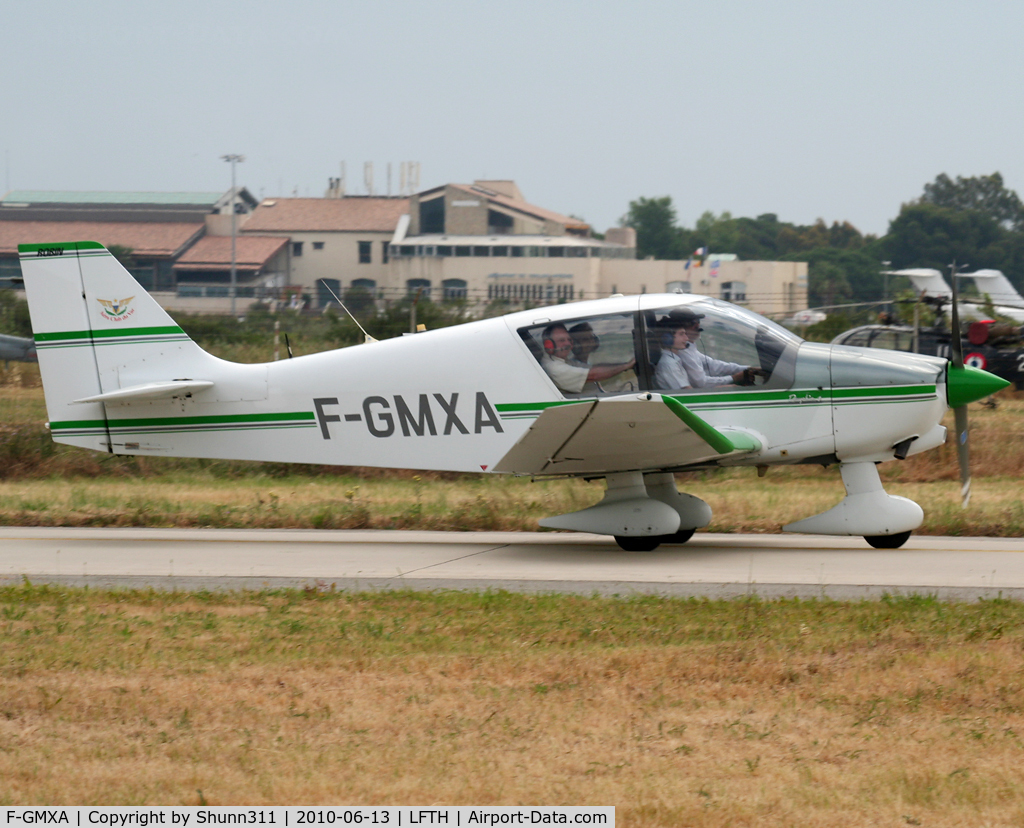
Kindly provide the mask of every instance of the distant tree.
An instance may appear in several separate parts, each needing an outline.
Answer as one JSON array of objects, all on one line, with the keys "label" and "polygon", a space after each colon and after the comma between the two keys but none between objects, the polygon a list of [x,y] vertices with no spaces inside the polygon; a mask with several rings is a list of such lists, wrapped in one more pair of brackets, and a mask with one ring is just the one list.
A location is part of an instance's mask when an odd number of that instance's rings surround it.
[{"label": "distant tree", "polygon": [[1013,259],[1015,248],[1011,235],[995,218],[980,210],[964,210],[922,202],[903,205],[899,214],[890,224],[889,231],[882,241],[886,256],[896,269],[910,267],[930,267],[944,270],[955,259],[975,269],[984,268],[1000,269],[1008,273],[1017,272]]},{"label": "distant tree", "polygon": [[23,293],[3,288],[0,292],[0,332],[11,335],[26,337],[32,337],[32,331],[28,306]]},{"label": "distant tree", "polygon": [[706,247],[709,253],[735,253],[740,241],[740,231],[730,212],[726,211],[717,216],[711,211],[705,211],[697,220],[694,230],[694,238],[696,242],[696,247]]},{"label": "distant tree", "polygon": [[344,298],[345,305],[349,311],[358,317],[363,317],[374,313],[376,309],[374,297],[373,293],[365,287],[357,286],[350,287],[345,291]]},{"label": "distant tree", "polygon": [[127,270],[132,270],[136,265],[133,248],[119,245],[109,245],[107,248],[108,252]]},{"label": "distant tree", "polygon": [[808,300],[811,307],[852,302],[872,302],[881,300],[883,291],[883,266],[879,260],[864,250],[847,250],[836,248],[822,247],[811,250],[787,254],[779,258],[786,261],[804,261],[808,263]]},{"label": "distant tree", "polygon": [[620,220],[621,225],[635,228],[637,235],[637,258],[645,258],[652,256],[656,259],[679,259],[683,257],[680,231],[676,224],[677,215],[670,196],[653,198],[642,197],[630,203],[628,212]]},{"label": "distant tree", "polygon": [[959,211],[975,211],[980,212],[1005,228],[1024,231],[1024,204],[1014,191],[1006,188],[1000,173],[996,172],[991,175],[966,178],[959,176],[954,180],[944,173],[939,175],[932,184],[926,184],[920,202]]}]

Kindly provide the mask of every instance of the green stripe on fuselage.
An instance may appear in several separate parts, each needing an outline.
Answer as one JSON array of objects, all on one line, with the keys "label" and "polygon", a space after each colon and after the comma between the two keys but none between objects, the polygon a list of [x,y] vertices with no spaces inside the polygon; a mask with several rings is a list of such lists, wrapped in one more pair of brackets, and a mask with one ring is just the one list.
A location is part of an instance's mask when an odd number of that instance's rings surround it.
[{"label": "green stripe on fuselage", "polygon": [[263,424],[273,428],[276,424],[293,425],[298,421],[314,423],[315,419],[313,412],[287,412],[272,414],[210,415],[202,416],[87,420],[50,422],[50,431],[61,431],[73,429],[98,428],[122,429],[127,428],[166,426],[168,425],[185,427],[218,424],[252,425]]}]

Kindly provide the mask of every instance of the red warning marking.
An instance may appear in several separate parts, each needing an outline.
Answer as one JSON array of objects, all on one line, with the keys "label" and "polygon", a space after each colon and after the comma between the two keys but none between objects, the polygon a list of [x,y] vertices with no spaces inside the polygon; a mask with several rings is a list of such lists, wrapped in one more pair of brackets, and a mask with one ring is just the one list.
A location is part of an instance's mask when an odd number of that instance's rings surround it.
[{"label": "red warning marking", "polygon": [[487,465],[482,465],[480,466],[482,470],[486,470],[487,469]]}]

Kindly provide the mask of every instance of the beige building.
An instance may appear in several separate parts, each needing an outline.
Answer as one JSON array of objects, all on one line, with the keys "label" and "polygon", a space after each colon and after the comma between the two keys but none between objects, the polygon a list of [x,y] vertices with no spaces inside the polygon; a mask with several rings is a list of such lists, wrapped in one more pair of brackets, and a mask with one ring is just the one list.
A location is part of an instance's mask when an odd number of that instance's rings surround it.
[{"label": "beige building", "polygon": [[354,286],[376,290],[390,283],[389,245],[401,220],[409,211],[409,198],[347,196],[342,198],[273,198],[262,201],[241,227],[241,235],[276,236],[289,240],[286,284],[298,287],[321,305],[330,300],[330,290],[338,294]]},{"label": "beige building", "polygon": [[317,198],[278,198],[262,201],[241,227],[241,236],[275,236],[288,239],[285,283],[320,307],[351,290],[365,290],[384,303],[413,295],[438,301],[464,301],[481,310],[493,303],[510,309],[600,297],[618,293],[687,292],[727,299],[763,313],[784,314],[807,307],[807,263],[736,261],[735,256],[711,254],[702,264],[679,261],[636,260],[635,232],[630,228],[612,228],[599,240],[586,222],[527,203],[513,181],[487,181],[445,185],[405,198],[356,196]]}]

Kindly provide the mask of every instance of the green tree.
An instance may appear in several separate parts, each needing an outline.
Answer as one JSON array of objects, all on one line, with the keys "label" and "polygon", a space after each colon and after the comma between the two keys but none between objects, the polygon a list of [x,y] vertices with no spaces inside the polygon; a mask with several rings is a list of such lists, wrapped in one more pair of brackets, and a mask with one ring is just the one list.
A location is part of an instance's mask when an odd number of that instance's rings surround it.
[{"label": "green tree", "polygon": [[620,225],[635,228],[637,235],[637,257],[642,259],[652,256],[656,259],[679,259],[683,257],[682,241],[680,231],[676,224],[677,215],[670,196],[653,198],[642,197],[630,203],[628,213],[620,219]]},{"label": "green tree", "polygon": [[119,245],[110,245],[106,248],[110,254],[127,270],[131,271],[136,265],[133,248]]},{"label": "green tree", "polygon": [[975,269],[984,268],[1001,269],[1009,275],[1015,271],[1013,260],[1007,261],[1007,256],[1016,250],[1010,237],[1011,232],[1002,227],[996,219],[984,212],[976,210],[964,210],[936,205],[929,202],[904,204],[899,214],[890,224],[889,231],[882,241],[886,253],[894,268],[929,267],[944,271],[954,259]]},{"label": "green tree", "polygon": [[996,172],[991,175],[966,178],[959,176],[954,180],[944,173],[937,176],[933,183],[925,185],[921,202],[962,212],[967,211],[980,212],[1005,228],[1024,232],[1024,206],[1015,191],[1006,188],[1000,173]]}]

